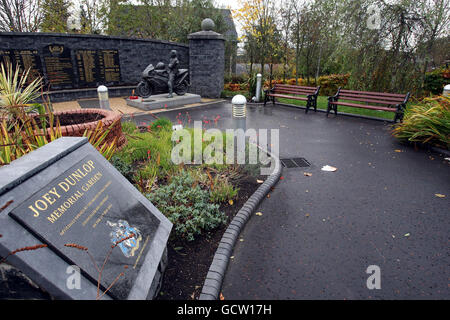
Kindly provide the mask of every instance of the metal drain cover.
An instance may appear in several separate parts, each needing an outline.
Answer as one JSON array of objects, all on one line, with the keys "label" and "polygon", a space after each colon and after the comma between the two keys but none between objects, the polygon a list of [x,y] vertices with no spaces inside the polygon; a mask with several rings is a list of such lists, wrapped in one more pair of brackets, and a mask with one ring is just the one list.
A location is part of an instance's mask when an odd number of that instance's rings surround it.
[{"label": "metal drain cover", "polygon": [[302,158],[286,158],[284,159],[280,159],[281,162],[283,166],[288,168],[301,167],[309,167],[310,165],[310,164],[306,159]]}]

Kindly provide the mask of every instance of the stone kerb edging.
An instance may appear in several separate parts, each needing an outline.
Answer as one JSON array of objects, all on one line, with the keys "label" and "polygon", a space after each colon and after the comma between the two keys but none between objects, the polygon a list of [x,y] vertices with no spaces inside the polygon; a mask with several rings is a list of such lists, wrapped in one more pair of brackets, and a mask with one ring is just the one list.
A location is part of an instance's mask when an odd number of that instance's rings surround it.
[{"label": "stone kerb edging", "polygon": [[273,172],[245,203],[233,219],[224,233],[215,254],[206,277],[199,299],[200,300],[218,300],[220,291],[227,267],[237,239],[241,231],[256,208],[269,192],[272,187],[278,182],[282,172],[282,167],[279,158],[271,153],[264,150],[266,152],[270,155],[275,162],[275,167]]}]

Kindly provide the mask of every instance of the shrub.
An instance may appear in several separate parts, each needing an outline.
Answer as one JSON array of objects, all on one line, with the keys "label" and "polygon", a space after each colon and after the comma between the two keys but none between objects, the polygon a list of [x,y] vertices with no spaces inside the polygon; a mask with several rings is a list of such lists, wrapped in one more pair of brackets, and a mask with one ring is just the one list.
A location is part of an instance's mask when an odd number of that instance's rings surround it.
[{"label": "shrub", "polygon": [[158,177],[163,177],[169,173],[171,173],[175,167],[171,160],[171,156],[172,144],[171,139],[172,133],[172,129],[169,130],[167,125],[164,124],[160,125],[155,125],[155,130],[148,132],[140,132],[136,131],[132,135],[128,137],[128,144],[117,154],[125,163],[130,164],[137,162],[141,162],[145,161],[147,166],[152,166],[158,169]]},{"label": "shrub", "polygon": [[216,176],[213,183],[213,188],[210,192],[210,198],[211,202],[216,203],[221,203],[226,202],[232,200],[236,198],[238,194],[239,188],[234,188],[233,185],[228,182],[228,179],[222,179],[218,177],[220,176]]},{"label": "shrub", "polygon": [[330,96],[335,95],[339,87],[345,88],[348,83],[349,77],[350,79],[350,74],[348,73],[346,74],[333,74],[325,76],[320,76],[318,79],[318,85],[320,85],[321,86],[319,94],[325,96]]},{"label": "shrub", "polygon": [[430,72],[426,73],[424,83],[424,89],[426,94],[432,93],[433,94],[441,94],[445,85],[450,83],[450,69],[440,68]]},{"label": "shrub", "polygon": [[128,163],[123,160],[120,156],[116,155],[114,155],[110,160],[111,164],[128,180],[132,183],[133,183],[133,178],[134,172],[132,166]]},{"label": "shrub", "polygon": [[[29,104],[39,96],[42,82],[42,78],[37,78],[28,83],[29,68],[20,76],[18,67],[13,71],[12,64],[6,64],[6,70],[2,63],[0,75],[0,165],[8,164],[12,161],[40,147],[61,137],[62,133],[59,121],[53,114],[49,100],[42,96],[44,104]],[[110,159],[116,149],[116,139],[111,143],[105,142],[105,138],[116,123],[111,124],[108,128],[104,127],[100,120],[97,126],[94,130],[86,130],[83,136],[87,137],[89,141],[105,158]],[[32,114],[37,110],[39,114]]]},{"label": "shrub", "polygon": [[403,122],[398,124],[393,131],[393,135],[398,139],[406,141],[433,144],[443,148],[450,149],[450,99],[447,97],[440,96],[433,98],[425,98],[421,103],[408,106],[405,112]]},{"label": "shrub", "polygon": [[122,122],[122,132],[126,134],[133,134],[137,129],[136,124],[130,121],[124,121],[126,122]]},{"label": "shrub", "polygon": [[171,131],[173,125],[169,118],[160,118],[151,123],[150,128],[152,131],[156,131],[165,130]]},{"label": "shrub", "polygon": [[211,230],[226,222],[226,217],[224,213],[219,210],[219,205],[210,203],[209,200],[210,197],[208,192],[201,189],[188,172],[183,170],[179,175],[173,176],[169,184],[161,187],[145,196],[174,224],[175,234],[190,241],[194,240],[195,236],[201,234],[203,230]]}]

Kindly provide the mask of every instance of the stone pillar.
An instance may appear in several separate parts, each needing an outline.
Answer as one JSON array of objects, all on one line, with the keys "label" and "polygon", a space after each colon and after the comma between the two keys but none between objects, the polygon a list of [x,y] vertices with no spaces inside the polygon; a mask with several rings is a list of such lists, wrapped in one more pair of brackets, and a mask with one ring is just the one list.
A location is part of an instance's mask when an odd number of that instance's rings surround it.
[{"label": "stone pillar", "polygon": [[202,21],[202,31],[190,34],[188,37],[189,41],[189,60],[190,86],[189,92],[198,94],[205,98],[219,98],[223,89],[224,81],[225,55],[225,38],[220,34],[213,31],[214,23],[211,19],[206,19]]}]

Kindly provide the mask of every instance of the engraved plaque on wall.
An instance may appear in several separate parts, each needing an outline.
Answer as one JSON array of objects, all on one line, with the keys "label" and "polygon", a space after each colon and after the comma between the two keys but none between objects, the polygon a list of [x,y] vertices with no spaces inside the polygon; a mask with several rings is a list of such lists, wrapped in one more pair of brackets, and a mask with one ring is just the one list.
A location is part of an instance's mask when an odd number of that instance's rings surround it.
[{"label": "engraved plaque on wall", "polygon": [[12,50],[0,50],[0,63],[1,63],[6,67],[7,64],[10,63],[15,64],[14,62],[14,58],[12,54]]},{"label": "engraved plaque on wall", "polygon": [[76,59],[78,74],[79,78],[78,79],[79,86],[82,87],[96,86],[99,78],[100,78],[98,69],[97,67],[98,63],[97,54],[96,50],[82,49],[84,50],[77,50],[75,55]]},{"label": "engraved plaque on wall", "polygon": [[81,50],[76,50],[76,58],[79,77],[78,82],[81,87],[94,87],[101,84],[112,85],[120,83],[120,67],[118,50],[97,50],[83,49]]},{"label": "engraved plaque on wall", "polygon": [[27,79],[27,83],[29,83],[35,79],[39,77],[43,76],[43,72],[40,57],[37,50],[13,50],[14,58],[15,62],[19,65],[21,72],[29,69],[29,71]]},{"label": "engraved plaque on wall", "polygon": [[17,65],[20,71],[18,75],[22,75],[24,71],[29,69],[29,72],[26,83],[28,84],[38,77],[43,76],[43,72],[40,57],[37,49],[9,49],[7,50],[0,50],[0,63],[2,63],[6,66],[7,62],[8,63],[12,64],[14,71]]},{"label": "engraved plaque on wall", "polygon": [[120,68],[119,55],[118,50],[99,50],[100,65],[104,65],[101,71],[103,73],[104,81],[108,84],[115,84],[120,82]]},{"label": "engraved plaque on wall", "polygon": [[44,61],[46,69],[47,77],[52,89],[73,88],[75,80],[74,75],[73,67],[71,58],[70,49],[62,45],[56,45],[50,45],[45,47],[43,51]]}]

